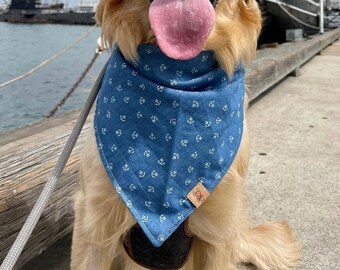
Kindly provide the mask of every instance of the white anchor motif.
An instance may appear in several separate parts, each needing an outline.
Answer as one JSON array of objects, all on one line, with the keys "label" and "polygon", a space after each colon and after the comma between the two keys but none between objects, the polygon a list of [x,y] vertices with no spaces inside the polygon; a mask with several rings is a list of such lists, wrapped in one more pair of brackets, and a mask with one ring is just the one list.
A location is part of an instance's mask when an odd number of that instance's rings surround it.
[{"label": "white anchor motif", "polygon": [[191,71],[191,72],[193,75],[197,73],[198,73],[198,69],[197,68],[193,68]]},{"label": "white anchor motif", "polygon": [[199,180],[199,182],[204,183],[205,179],[205,177],[200,177]]},{"label": "white anchor motif", "polygon": [[225,144],[224,140],[221,145],[222,148],[224,148]]},{"label": "white anchor motif", "polygon": [[137,118],[139,119],[143,117],[143,115],[139,110],[137,113]]},{"label": "white anchor motif", "polygon": [[200,142],[204,139],[203,138],[201,135],[197,135],[195,139],[196,139],[196,142]]},{"label": "white anchor motif", "polygon": [[172,194],[173,190],[173,188],[167,188],[167,194],[170,194],[168,195]]},{"label": "white anchor motif", "polygon": [[180,205],[181,205],[185,204],[187,200],[185,198],[181,198],[179,201]]},{"label": "white anchor motif", "polygon": [[152,123],[156,123],[158,121],[158,117],[156,116],[151,116],[151,119]]},{"label": "white anchor motif", "polygon": [[121,69],[125,69],[127,66],[127,64],[126,63],[122,63],[121,68]]},{"label": "white anchor motif", "polygon": [[191,180],[187,179],[186,178],[185,183],[186,186],[190,184],[191,182]]},{"label": "white anchor motif", "polygon": [[169,202],[165,202],[163,205],[164,208],[169,208],[170,207],[170,203]]},{"label": "white anchor motif", "polygon": [[129,208],[133,207],[132,206],[132,202],[130,200],[126,202],[126,206]]},{"label": "white anchor motif", "polygon": [[180,157],[178,153],[174,153],[172,159],[174,160],[178,160]]},{"label": "white anchor motif", "polygon": [[161,236],[158,236],[157,240],[162,242],[166,240],[165,239],[164,235],[159,235]]},{"label": "white anchor motif", "polygon": [[199,107],[199,102],[197,101],[193,101],[192,106],[192,107],[197,108]]},{"label": "white anchor motif", "polygon": [[145,65],[144,66],[144,70],[149,71],[150,69],[150,68],[147,64]]},{"label": "white anchor motif", "polygon": [[119,138],[122,134],[122,130],[120,129],[119,129],[118,130],[117,129],[115,133]]},{"label": "white anchor motif", "polygon": [[198,153],[196,152],[195,152],[191,154],[191,157],[195,159],[198,157]]},{"label": "white anchor motif", "polygon": [[103,135],[105,135],[107,130],[106,128],[102,128],[101,132],[102,132]]},{"label": "white anchor motif", "polygon": [[213,108],[214,106],[215,108],[215,101],[210,101],[208,105],[208,106]]},{"label": "white anchor motif", "polygon": [[219,164],[222,164],[224,161],[224,159],[222,158],[219,159]]},{"label": "white anchor motif", "polygon": [[222,178],[221,173],[216,173],[215,178],[217,180]]},{"label": "white anchor motif", "polygon": [[144,215],[143,214],[141,219],[143,223],[147,222],[149,218],[148,216]]},{"label": "white anchor motif", "polygon": [[118,150],[118,146],[117,148],[116,144],[113,144],[111,147],[111,151],[113,152]]},{"label": "white anchor motif", "polygon": [[165,141],[169,141],[173,139],[172,138],[170,134],[166,134],[165,139],[167,140]]},{"label": "white anchor motif", "polygon": [[150,157],[151,155],[151,151],[149,150],[145,150],[143,155],[147,157]]},{"label": "white anchor motif", "polygon": [[206,163],[205,164],[205,168],[208,168],[212,165],[210,164],[212,163],[208,162]]},{"label": "white anchor motif", "polygon": [[176,86],[177,84],[178,83],[174,80],[170,80],[170,85],[172,86]]},{"label": "white anchor motif", "polygon": [[145,172],[140,170],[138,174],[140,178],[144,178],[146,174]]},{"label": "white anchor motif", "polygon": [[145,51],[147,54],[151,54],[152,52],[152,50],[150,49],[145,49]]},{"label": "white anchor motif", "polygon": [[207,61],[208,58],[210,58],[206,55],[203,55],[202,57],[202,61]]},{"label": "white anchor motif", "polygon": [[160,106],[162,102],[161,100],[157,99],[155,101],[155,105],[158,106]]},{"label": "white anchor motif", "polygon": [[188,169],[189,174],[190,173],[194,171],[194,167],[193,166],[189,166]]},{"label": "white anchor motif", "polygon": [[206,120],[205,123],[205,127],[211,127],[212,124],[211,121]]},{"label": "white anchor motif", "polygon": [[230,156],[231,158],[234,154],[234,151],[230,151]]},{"label": "white anchor motif", "polygon": [[236,112],[232,112],[230,115],[230,117],[234,117],[235,113]]},{"label": "white anchor motif", "polygon": [[239,119],[241,114],[240,112],[241,111],[237,111],[236,115]]},{"label": "white anchor motif", "polygon": [[179,107],[179,103],[177,101],[173,101],[172,105],[173,105],[174,108],[178,108]]},{"label": "white anchor motif", "polygon": [[177,214],[177,219],[179,220],[183,220],[184,219],[184,215],[180,213]]},{"label": "white anchor motif", "polygon": [[161,223],[165,221],[166,219],[166,217],[163,213],[162,216],[161,214],[159,218]]},{"label": "white anchor motif", "polygon": [[138,74],[138,72],[134,70],[133,69],[132,74],[133,76],[137,76]]},{"label": "white anchor motif", "polygon": [[123,89],[121,85],[118,85],[116,88],[118,92],[121,92]]},{"label": "white anchor motif", "polygon": [[129,187],[131,191],[133,191],[137,189],[137,187],[133,184],[132,183]]},{"label": "white anchor motif", "polygon": [[152,178],[157,178],[159,175],[157,171],[155,170],[154,169],[151,173]]},{"label": "white anchor motif", "polygon": [[113,164],[112,163],[108,163],[107,166],[108,169],[111,170],[113,169]]},{"label": "white anchor motif", "polygon": [[215,139],[219,138],[219,133],[214,133],[213,139]]},{"label": "white anchor motif", "polygon": [[223,111],[225,112],[229,110],[228,105],[224,105],[222,108]]},{"label": "white anchor motif", "polygon": [[134,131],[131,136],[132,136],[133,139],[135,139],[139,137],[139,134],[135,131]]},{"label": "white anchor motif", "polygon": [[158,85],[157,88],[158,93],[159,92],[163,92],[164,88],[163,86]]},{"label": "white anchor motif", "polygon": [[165,164],[165,162],[163,158],[162,158],[158,160],[158,164],[162,165],[163,167]]},{"label": "white anchor motif", "polygon": [[133,147],[129,147],[128,150],[129,155],[130,154],[134,154],[135,152],[134,148]]},{"label": "white anchor motif", "polygon": [[171,120],[170,118],[170,124],[175,125],[177,124],[177,122],[176,118],[172,118]]},{"label": "white anchor motif", "polygon": [[143,83],[138,86],[143,90],[145,90],[145,85]]},{"label": "white anchor motif", "polygon": [[116,62],[113,64],[114,69],[116,69],[118,66]]},{"label": "white anchor motif", "polygon": [[223,120],[219,117],[217,117],[216,120],[216,124],[220,124],[222,121]]},{"label": "white anchor motif", "polygon": [[126,164],[121,168],[125,171],[129,171],[130,168],[129,168],[128,164]]},{"label": "white anchor motif", "polygon": [[100,150],[102,150],[103,146],[103,144],[101,143],[99,143],[98,148]]},{"label": "white anchor motif", "polygon": [[112,85],[113,79],[111,77],[108,81],[108,84]]},{"label": "white anchor motif", "polygon": [[149,136],[149,137],[151,140],[155,140],[156,139],[156,135],[155,137],[154,133],[151,133]]},{"label": "white anchor motif", "polygon": [[123,122],[125,122],[127,118],[127,116],[125,115],[120,115],[120,120]]},{"label": "white anchor motif", "polygon": [[221,82],[223,82],[227,81],[227,77],[225,76],[223,76],[221,80]]},{"label": "white anchor motif", "polygon": [[107,103],[108,99],[109,98],[105,97],[103,99],[103,103]]},{"label": "white anchor motif", "polygon": [[214,154],[215,152],[215,148],[211,148],[210,150],[209,148],[209,154]]},{"label": "white anchor motif", "polygon": [[139,101],[141,105],[145,103],[146,101],[144,97],[141,97]]},{"label": "white anchor motif", "polygon": [[188,145],[188,140],[181,140],[181,145],[185,147]]},{"label": "white anchor motif", "polygon": [[122,190],[120,186],[118,186],[116,187],[116,191],[119,195],[122,191]]},{"label": "white anchor motif", "polygon": [[194,117],[188,117],[190,118],[186,121],[190,124],[193,124],[195,122],[193,118]]},{"label": "white anchor motif", "polygon": [[214,78],[214,76],[210,76],[208,79],[209,82],[213,80]]},{"label": "white anchor motif", "polygon": [[130,100],[130,97],[124,97],[124,103],[128,104]]},{"label": "white anchor motif", "polygon": [[160,69],[162,72],[166,70],[167,68],[163,63],[160,67]]},{"label": "white anchor motif", "polygon": [[132,82],[129,80],[127,80],[127,84],[128,86],[132,86]]},{"label": "white anchor motif", "polygon": [[171,177],[176,177],[177,173],[177,171],[171,171],[170,173]]},{"label": "white anchor motif", "polygon": [[114,103],[116,100],[114,96],[112,96],[111,99],[111,103]]},{"label": "white anchor motif", "polygon": [[179,77],[181,77],[183,75],[183,71],[176,71],[176,75]]},{"label": "white anchor motif", "polygon": [[150,186],[149,186],[147,191],[150,193],[154,193],[155,191],[154,187]]},{"label": "white anchor motif", "polygon": [[229,141],[232,143],[234,140],[234,138],[231,134],[229,137]]},{"label": "white anchor motif", "polygon": [[151,201],[145,201],[145,205],[148,207],[150,207],[152,203]]}]

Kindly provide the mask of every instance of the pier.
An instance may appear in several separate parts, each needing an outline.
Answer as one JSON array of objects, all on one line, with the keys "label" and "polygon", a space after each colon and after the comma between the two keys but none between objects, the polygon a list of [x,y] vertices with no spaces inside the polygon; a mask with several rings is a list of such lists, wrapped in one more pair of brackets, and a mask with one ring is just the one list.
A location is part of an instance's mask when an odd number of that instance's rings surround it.
[{"label": "pier", "polygon": [[[308,40],[282,44],[277,47],[260,50],[257,57],[247,69],[247,82],[250,86],[249,96],[251,103],[248,115],[248,119],[252,142],[251,165],[246,185],[252,216],[257,223],[269,220],[288,220],[302,244],[303,255],[299,269],[337,269],[339,265],[339,200],[340,126],[340,29],[336,29]],[[32,207],[69,135],[77,116],[77,112],[71,112],[66,114],[41,121],[0,135],[0,262],[3,259]],[[82,146],[91,121],[90,116],[50,202],[33,233],[17,264],[17,269],[67,269],[70,246],[69,236],[72,230],[73,219],[72,204],[72,196],[77,186],[79,160]],[[46,249],[49,251],[27,264],[29,260],[39,255]],[[51,250],[47,248],[59,240],[58,245]]]}]

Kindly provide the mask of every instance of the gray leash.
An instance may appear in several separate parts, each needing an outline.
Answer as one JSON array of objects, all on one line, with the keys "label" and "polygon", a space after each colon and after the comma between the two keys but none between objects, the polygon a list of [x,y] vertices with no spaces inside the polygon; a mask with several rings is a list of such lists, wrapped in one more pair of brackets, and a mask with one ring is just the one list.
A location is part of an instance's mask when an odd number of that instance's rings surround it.
[{"label": "gray leash", "polygon": [[99,91],[106,68],[109,62],[107,61],[100,73],[81,111],[76,123],[68,140],[54,168],[47,181],[43,190],[29,215],[19,233],[16,239],[0,267],[0,270],[12,270],[18,259],[33,230],[37,223],[51,196],[55,188],[57,182],[60,177],[62,172],[73,149],[92,106],[96,98]]}]

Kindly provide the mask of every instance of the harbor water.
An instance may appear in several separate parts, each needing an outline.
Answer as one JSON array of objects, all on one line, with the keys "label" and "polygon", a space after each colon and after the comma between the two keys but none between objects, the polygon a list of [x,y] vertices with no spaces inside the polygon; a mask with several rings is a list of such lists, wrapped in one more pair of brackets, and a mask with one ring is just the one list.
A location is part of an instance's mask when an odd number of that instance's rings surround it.
[{"label": "harbor water", "polygon": [[[84,39],[73,48],[24,79],[15,82],[0,89],[0,132],[2,132],[43,119],[67,93],[78,79],[93,57],[97,46],[97,40],[100,35],[100,29],[96,28]],[[0,21],[0,84],[10,80],[25,73],[68,46],[76,39],[88,30],[90,26],[72,25],[36,24],[10,24]],[[81,108],[100,70],[110,55],[105,51],[98,58],[88,74],[73,94],[61,108],[58,113]]]}]

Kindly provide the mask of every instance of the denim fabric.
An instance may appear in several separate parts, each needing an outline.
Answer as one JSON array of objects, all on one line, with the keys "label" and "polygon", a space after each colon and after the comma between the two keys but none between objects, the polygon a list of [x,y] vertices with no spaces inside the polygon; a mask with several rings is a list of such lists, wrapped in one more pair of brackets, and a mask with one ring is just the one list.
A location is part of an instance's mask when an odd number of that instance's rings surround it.
[{"label": "denim fabric", "polygon": [[243,131],[243,118],[244,82],[245,72],[243,67],[237,67],[231,81],[219,66],[212,51],[204,51],[191,60],[174,60],[164,55],[157,46],[143,45],[138,48],[139,57],[138,64],[126,61],[117,47],[113,51],[98,98],[94,121],[96,138],[100,155],[107,173],[115,188],[140,225],[143,230],[154,246],[159,247],[196,208],[187,198],[188,194],[199,181],[211,192],[220,181],[231,165],[238,150]]}]

